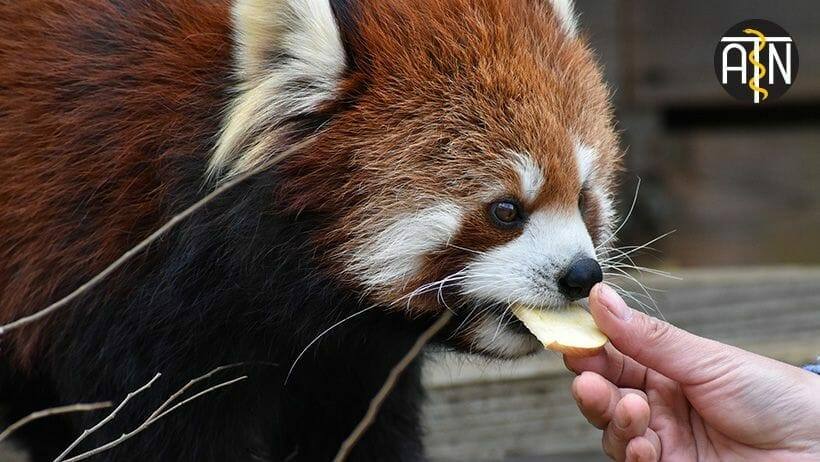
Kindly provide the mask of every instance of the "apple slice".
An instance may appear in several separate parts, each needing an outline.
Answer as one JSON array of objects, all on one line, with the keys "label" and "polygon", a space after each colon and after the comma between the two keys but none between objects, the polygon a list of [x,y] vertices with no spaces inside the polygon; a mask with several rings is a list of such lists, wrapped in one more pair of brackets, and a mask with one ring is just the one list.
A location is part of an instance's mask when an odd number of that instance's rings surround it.
[{"label": "apple slice", "polygon": [[516,305],[511,307],[513,313],[546,348],[571,356],[581,357],[594,355],[605,345],[608,339],[596,326],[592,317],[581,305],[573,304],[563,309],[556,310]]}]

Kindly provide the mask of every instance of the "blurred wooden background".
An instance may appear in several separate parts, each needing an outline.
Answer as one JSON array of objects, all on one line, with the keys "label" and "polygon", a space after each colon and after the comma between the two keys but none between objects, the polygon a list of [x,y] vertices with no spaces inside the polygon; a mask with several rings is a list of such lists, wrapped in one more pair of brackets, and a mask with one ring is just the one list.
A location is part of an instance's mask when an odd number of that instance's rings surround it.
[{"label": "blurred wooden background", "polygon": [[[627,172],[623,179],[622,202],[631,203],[638,176],[642,181],[635,215],[621,235],[626,242],[640,243],[674,229],[677,233],[654,246],[662,251],[663,264],[689,266],[800,263],[820,263],[820,246],[814,238],[820,234],[820,57],[820,12],[814,0],[794,0],[787,2],[735,0],[721,1],[656,2],[649,0],[579,0],[580,20],[606,68],[606,75],[613,88],[627,156]],[[778,23],[792,35],[800,55],[799,75],[788,93],[778,101],[757,107],[737,102],[718,85],[712,57],[719,37],[732,25],[749,18],[764,18]]]}]

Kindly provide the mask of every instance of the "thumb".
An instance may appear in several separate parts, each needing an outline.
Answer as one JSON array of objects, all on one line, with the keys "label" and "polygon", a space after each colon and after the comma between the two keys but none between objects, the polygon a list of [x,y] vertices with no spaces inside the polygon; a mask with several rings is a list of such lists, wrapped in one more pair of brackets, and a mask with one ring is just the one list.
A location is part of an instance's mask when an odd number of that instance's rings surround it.
[{"label": "thumb", "polygon": [[744,355],[737,348],[691,334],[670,324],[630,308],[614,290],[605,284],[597,284],[590,293],[590,311],[597,325],[609,338],[612,344],[625,355],[681,384],[705,383],[723,375],[730,369],[738,366]]}]

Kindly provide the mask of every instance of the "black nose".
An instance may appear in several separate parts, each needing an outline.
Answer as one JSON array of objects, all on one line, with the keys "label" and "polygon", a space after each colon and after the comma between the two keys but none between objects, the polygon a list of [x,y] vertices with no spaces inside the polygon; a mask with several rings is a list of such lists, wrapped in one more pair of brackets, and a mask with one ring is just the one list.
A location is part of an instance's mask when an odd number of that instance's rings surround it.
[{"label": "black nose", "polygon": [[559,290],[568,298],[573,301],[589,296],[590,291],[595,284],[602,282],[603,276],[601,268],[596,260],[589,258],[582,258],[572,263],[566,272],[558,281]]}]

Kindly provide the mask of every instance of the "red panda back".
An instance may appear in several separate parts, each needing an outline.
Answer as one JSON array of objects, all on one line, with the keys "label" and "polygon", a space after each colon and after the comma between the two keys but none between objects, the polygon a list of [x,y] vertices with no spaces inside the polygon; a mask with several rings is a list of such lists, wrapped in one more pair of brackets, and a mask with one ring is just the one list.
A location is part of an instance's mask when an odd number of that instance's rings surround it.
[{"label": "red panda back", "polygon": [[[183,206],[167,193],[177,183],[201,181],[201,172],[177,171],[178,161],[191,157],[191,165],[206,164],[227,97],[231,68],[230,16],[228,3],[178,0],[135,2],[112,2],[104,0],[36,0],[0,3],[0,231],[0,323],[5,323],[42,308],[96,273],[159,225],[170,211]],[[47,322],[39,322],[9,336],[20,360],[30,360]]]}]

